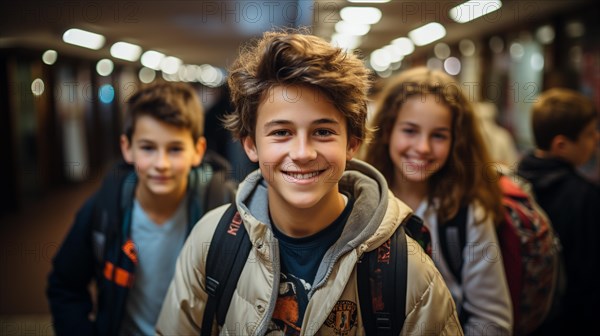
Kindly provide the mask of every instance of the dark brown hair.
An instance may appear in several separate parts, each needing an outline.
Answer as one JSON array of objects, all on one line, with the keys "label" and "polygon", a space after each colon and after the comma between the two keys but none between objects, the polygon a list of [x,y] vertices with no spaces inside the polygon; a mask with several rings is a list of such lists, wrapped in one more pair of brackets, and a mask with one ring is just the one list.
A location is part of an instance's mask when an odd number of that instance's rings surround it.
[{"label": "dark brown hair", "polygon": [[189,129],[192,134],[194,143],[203,135],[204,121],[203,109],[195,90],[188,84],[182,83],[162,82],[143,87],[128,100],[125,121],[124,133],[130,141],[135,130],[135,123],[140,116],[145,115],[150,116],[165,123],[175,126],[179,128]]},{"label": "dark brown hair", "polygon": [[573,141],[577,141],[582,130],[593,120],[598,117],[591,101],[583,95],[575,91],[562,88],[555,88],[542,93],[532,107],[532,125],[536,146],[542,150],[550,150],[552,140],[559,135],[563,135]]}]

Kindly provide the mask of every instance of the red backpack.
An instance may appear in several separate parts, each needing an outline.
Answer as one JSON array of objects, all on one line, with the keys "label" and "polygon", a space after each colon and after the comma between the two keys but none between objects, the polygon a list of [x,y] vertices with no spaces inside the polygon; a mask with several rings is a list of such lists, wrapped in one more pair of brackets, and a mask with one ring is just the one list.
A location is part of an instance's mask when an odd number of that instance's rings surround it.
[{"label": "red backpack", "polygon": [[[565,277],[560,242],[553,229],[547,216],[534,199],[526,182],[514,174],[501,175],[499,181],[502,192],[502,200],[505,212],[504,219],[496,229],[513,307],[514,335],[527,335],[536,329],[548,318],[554,315],[559,306],[565,287]],[[462,252],[466,244],[467,207],[462,207],[454,218],[438,227],[442,253],[456,279],[461,283]],[[465,323],[469,316],[465,309],[461,309],[461,323]]]}]

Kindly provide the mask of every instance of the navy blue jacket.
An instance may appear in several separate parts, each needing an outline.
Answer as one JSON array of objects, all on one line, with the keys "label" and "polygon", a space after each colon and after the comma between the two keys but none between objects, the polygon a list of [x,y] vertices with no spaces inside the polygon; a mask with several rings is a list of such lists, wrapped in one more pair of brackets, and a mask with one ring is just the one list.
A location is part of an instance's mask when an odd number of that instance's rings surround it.
[{"label": "navy blue jacket", "polygon": [[[47,293],[53,318],[54,329],[57,335],[117,335],[124,315],[127,294],[135,279],[135,253],[128,249],[129,245],[131,214],[137,177],[132,166],[121,163],[115,166],[104,180],[99,190],[89,198],[78,212],[72,227],[53,260],[51,272],[48,279]],[[231,172],[228,163],[214,154],[207,154],[202,165],[190,172],[188,184],[188,233],[204,213],[218,206],[234,201],[236,185],[228,176]],[[90,285],[93,279],[96,285],[96,295],[90,294]]]}]

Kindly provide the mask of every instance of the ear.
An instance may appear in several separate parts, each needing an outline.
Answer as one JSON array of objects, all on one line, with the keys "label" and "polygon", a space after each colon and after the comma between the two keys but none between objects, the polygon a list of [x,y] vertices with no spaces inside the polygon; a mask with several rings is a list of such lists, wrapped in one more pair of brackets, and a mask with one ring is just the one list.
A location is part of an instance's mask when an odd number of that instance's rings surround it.
[{"label": "ear", "polygon": [[133,164],[133,155],[130,142],[126,135],[122,134],[120,137],[120,145],[121,151],[123,158],[127,163],[132,164]]},{"label": "ear", "polygon": [[244,149],[248,157],[251,161],[255,163],[259,161],[258,155],[255,143],[253,139],[249,136],[243,138],[242,141]]},{"label": "ear", "polygon": [[346,155],[346,160],[348,161],[352,159],[357,152],[360,147],[362,143],[362,141],[352,136],[349,140]]},{"label": "ear", "polygon": [[550,149],[550,154],[556,156],[561,156],[567,148],[570,141],[566,136],[562,135],[557,135],[552,139]]},{"label": "ear", "polygon": [[192,164],[193,162],[193,166],[199,166],[201,163],[206,150],[206,139],[203,137],[199,137],[195,144],[194,149],[194,154]]}]

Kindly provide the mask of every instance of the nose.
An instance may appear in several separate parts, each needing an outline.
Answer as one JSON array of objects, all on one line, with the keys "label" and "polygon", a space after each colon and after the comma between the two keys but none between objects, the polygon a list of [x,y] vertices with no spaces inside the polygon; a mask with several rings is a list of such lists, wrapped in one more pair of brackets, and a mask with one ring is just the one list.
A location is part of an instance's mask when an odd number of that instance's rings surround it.
[{"label": "nose", "polygon": [[317,159],[317,152],[311,143],[307,136],[298,136],[293,143],[292,147],[289,154],[290,158],[295,161],[305,162]]},{"label": "nose", "polygon": [[168,168],[170,164],[170,161],[167,152],[163,150],[159,150],[157,154],[157,157],[155,161],[155,167],[160,170],[163,170]]},{"label": "nose", "polygon": [[429,153],[431,150],[429,139],[427,136],[423,135],[424,136],[420,136],[417,141],[416,148],[417,152],[424,154]]}]

